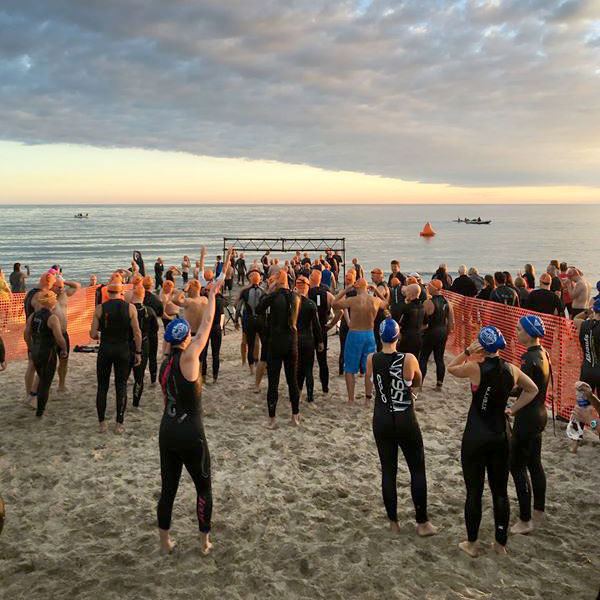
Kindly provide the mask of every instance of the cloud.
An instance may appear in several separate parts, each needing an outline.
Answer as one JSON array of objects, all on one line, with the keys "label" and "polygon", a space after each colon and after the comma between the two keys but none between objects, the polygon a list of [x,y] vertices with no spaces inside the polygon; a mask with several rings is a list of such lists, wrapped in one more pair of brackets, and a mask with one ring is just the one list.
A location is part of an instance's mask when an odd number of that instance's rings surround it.
[{"label": "cloud", "polygon": [[0,9],[0,138],[31,143],[76,143],[107,147],[133,147],[183,151],[210,156],[266,159],[422,181],[468,185],[600,185],[600,45],[600,4],[595,0],[411,0],[396,2],[381,0],[291,2],[215,0],[128,1],[4,0]]}]

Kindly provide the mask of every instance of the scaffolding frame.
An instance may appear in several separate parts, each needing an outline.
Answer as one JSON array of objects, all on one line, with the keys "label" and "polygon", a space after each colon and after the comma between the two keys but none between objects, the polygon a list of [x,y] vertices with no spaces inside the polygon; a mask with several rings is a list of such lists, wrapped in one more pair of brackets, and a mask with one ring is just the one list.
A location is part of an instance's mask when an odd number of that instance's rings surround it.
[{"label": "scaffolding frame", "polygon": [[328,250],[341,254],[344,279],[346,272],[346,242],[345,237],[298,238],[255,238],[223,237],[223,256],[225,256],[228,248],[233,248],[237,251],[262,253],[260,252],[272,251],[284,253],[297,252],[324,252]]}]

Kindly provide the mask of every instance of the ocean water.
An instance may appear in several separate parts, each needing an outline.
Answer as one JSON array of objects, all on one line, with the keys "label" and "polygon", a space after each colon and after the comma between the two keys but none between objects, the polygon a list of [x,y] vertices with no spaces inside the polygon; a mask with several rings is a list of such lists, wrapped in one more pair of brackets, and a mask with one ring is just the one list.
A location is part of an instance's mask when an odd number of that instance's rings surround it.
[{"label": "ocean water", "polygon": [[[86,282],[92,272],[102,280],[117,267],[128,267],[133,250],[140,250],[151,274],[155,260],[160,255],[167,266],[181,263],[184,253],[196,260],[203,244],[208,248],[208,264],[222,251],[224,237],[346,237],[346,264],[355,256],[366,270],[379,265],[388,273],[390,259],[398,259],[404,272],[417,271],[423,275],[430,275],[442,261],[446,263],[453,274],[460,264],[477,267],[481,274],[507,269],[514,274],[530,262],[539,274],[553,258],[578,266],[593,284],[600,278],[598,259],[598,227],[600,223],[600,205],[312,205],[308,206],[290,205],[164,205],[46,205],[0,206],[0,265],[8,276],[15,261],[30,265],[33,280],[55,263],[61,264],[67,277]],[[458,217],[492,219],[492,225],[478,226],[452,222]],[[418,235],[427,220],[438,234],[430,240]],[[89,220],[79,220],[72,216],[79,212],[89,212]],[[283,259],[289,257],[275,251],[271,254]],[[246,252],[250,260],[259,253]]]}]

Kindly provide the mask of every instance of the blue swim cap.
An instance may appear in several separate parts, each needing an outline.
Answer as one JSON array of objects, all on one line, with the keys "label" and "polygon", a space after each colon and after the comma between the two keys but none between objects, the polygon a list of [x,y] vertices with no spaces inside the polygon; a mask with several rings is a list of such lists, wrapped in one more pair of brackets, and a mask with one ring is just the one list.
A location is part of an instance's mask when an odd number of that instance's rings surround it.
[{"label": "blue swim cap", "polygon": [[478,336],[478,340],[483,349],[488,352],[492,353],[505,348],[506,344],[503,334],[499,329],[493,326],[485,326],[481,328]]},{"label": "blue swim cap", "polygon": [[387,318],[381,322],[379,329],[380,336],[382,341],[386,343],[391,343],[398,339],[400,333],[400,329],[398,324],[393,318]]},{"label": "blue swim cap", "polygon": [[593,305],[593,308],[594,312],[600,313],[600,298],[599,298],[597,299],[596,299]]},{"label": "blue swim cap", "polygon": [[544,324],[541,318],[535,315],[526,315],[521,318],[519,322],[522,327],[528,335],[534,338],[544,337],[545,333],[545,329]]},{"label": "blue swim cap", "polygon": [[191,329],[188,321],[182,318],[176,318],[167,325],[164,334],[165,341],[172,344],[178,344],[185,340]]}]

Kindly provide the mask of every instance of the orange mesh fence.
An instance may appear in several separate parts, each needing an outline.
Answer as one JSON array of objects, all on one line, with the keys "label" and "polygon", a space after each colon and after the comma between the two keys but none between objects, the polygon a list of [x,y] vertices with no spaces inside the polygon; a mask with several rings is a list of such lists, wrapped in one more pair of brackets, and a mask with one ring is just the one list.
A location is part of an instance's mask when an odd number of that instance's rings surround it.
[{"label": "orange mesh fence", "polygon": [[[457,355],[475,339],[481,327],[485,325],[494,325],[502,331],[506,340],[507,348],[500,353],[503,358],[516,365],[520,365],[520,357],[527,349],[518,344],[516,331],[517,321],[524,315],[533,313],[526,310],[497,303],[465,297],[455,293],[443,291],[443,295],[453,306],[455,318],[455,331],[448,337],[447,350]],[[553,368],[553,387],[548,388],[547,403],[549,407],[554,397],[556,414],[568,420],[575,401],[575,383],[579,378],[582,354],[576,329],[572,322],[567,318],[537,313],[545,324],[546,334],[541,343],[550,355]]]},{"label": "orange mesh fence", "polygon": [[[24,309],[24,303],[25,293],[15,293],[9,301],[0,301],[0,333],[4,342],[7,360],[23,359],[27,357],[27,348],[23,337],[26,321]],[[95,287],[80,288],[68,300],[68,309],[67,313],[69,337],[72,349],[77,344],[90,344],[89,333],[95,307]]]}]

